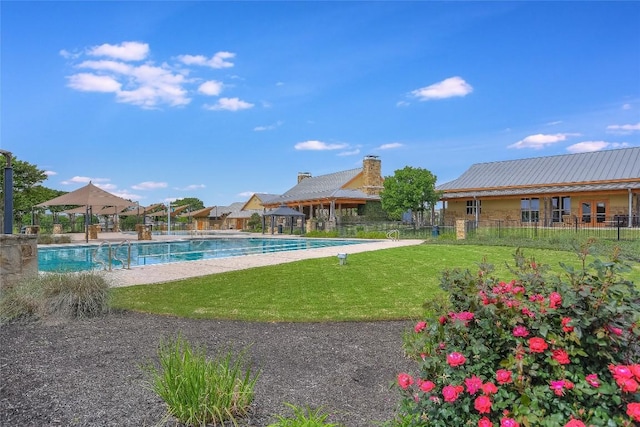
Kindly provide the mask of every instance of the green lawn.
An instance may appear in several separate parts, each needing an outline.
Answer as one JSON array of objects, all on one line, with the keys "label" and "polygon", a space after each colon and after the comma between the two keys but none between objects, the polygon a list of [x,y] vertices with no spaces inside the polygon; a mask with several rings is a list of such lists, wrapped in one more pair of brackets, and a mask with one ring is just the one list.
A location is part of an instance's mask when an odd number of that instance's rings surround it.
[{"label": "green lawn", "polygon": [[[192,318],[229,319],[252,321],[329,321],[403,319],[419,318],[422,314],[422,303],[440,294],[439,281],[442,271],[457,267],[475,270],[484,257],[497,268],[496,276],[509,281],[512,277],[504,266],[505,261],[513,261],[514,247],[458,245],[418,245],[349,255],[347,264],[341,266],[336,257],[324,258],[213,275],[162,284],[137,286],[114,289],[113,304],[115,308]],[[558,263],[563,262],[579,266],[578,258],[574,253],[540,249],[525,249],[525,256],[534,256],[538,263],[548,264],[560,273]],[[628,277],[636,283],[640,282],[640,267],[636,265]]]}]

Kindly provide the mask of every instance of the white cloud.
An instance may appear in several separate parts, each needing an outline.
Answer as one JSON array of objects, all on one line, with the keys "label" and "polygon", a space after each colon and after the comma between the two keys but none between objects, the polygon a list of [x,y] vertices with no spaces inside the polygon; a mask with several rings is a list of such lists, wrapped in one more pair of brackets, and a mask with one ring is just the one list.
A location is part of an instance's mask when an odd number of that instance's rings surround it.
[{"label": "white cloud", "polygon": [[356,155],[360,153],[360,149],[353,149],[355,150],[347,151],[346,151],[338,153],[338,156],[349,156]]},{"label": "white cloud", "polygon": [[90,48],[87,53],[93,56],[105,56],[126,61],[137,61],[145,59],[149,52],[149,46],[147,43],[133,42],[124,42],[118,45],[104,44]]},{"label": "white cloud", "polygon": [[223,52],[218,52],[210,58],[206,58],[205,56],[201,55],[179,55],[178,58],[181,62],[187,65],[192,65],[207,66],[215,69],[228,68],[232,67],[235,65],[231,62],[225,60],[235,58],[235,53],[228,52],[222,51]]},{"label": "white cloud", "polygon": [[183,188],[179,188],[179,190],[186,191],[201,189],[205,188],[207,187],[203,184],[191,184],[193,185],[189,185]]},{"label": "white cloud", "polygon": [[82,55],[80,54],[82,53],[74,52],[69,52],[68,50],[64,49],[63,49],[59,51],[59,54],[63,57],[67,59],[75,59]]},{"label": "white cloud", "polygon": [[310,140],[295,144],[294,148],[297,150],[307,150],[316,151],[333,150],[337,150],[347,148],[348,145],[343,143],[339,144],[328,144],[324,142],[315,140]]},{"label": "white cloud", "polygon": [[264,131],[273,130],[281,126],[284,123],[281,121],[279,121],[274,124],[265,126],[257,126],[252,130],[257,131]]},{"label": "white cloud", "polygon": [[403,101],[398,101],[396,104],[397,107],[406,107],[410,105],[410,103],[402,100]]},{"label": "white cloud", "polygon": [[68,77],[68,86],[79,91],[94,92],[118,92],[122,85],[116,80],[110,76],[98,75],[87,73],[80,73]]},{"label": "white cloud", "polygon": [[577,153],[598,151],[608,149],[628,147],[628,143],[611,143],[603,141],[586,141],[577,143],[567,147],[567,151],[571,153]]},{"label": "white cloud", "polygon": [[91,60],[87,61],[84,61],[77,65],[78,68],[89,68],[95,70],[105,71],[109,71],[121,74],[131,74],[134,67],[128,64],[122,62],[110,60],[102,60],[96,61]]},{"label": "white cloud", "polygon": [[623,103],[622,109],[624,110],[628,110],[632,109],[632,105],[628,103],[624,104]]},{"label": "white cloud", "polygon": [[403,146],[403,144],[399,143],[387,143],[389,144],[384,144],[377,148],[380,150],[383,150],[399,148]]},{"label": "white cloud", "polygon": [[144,198],[140,195],[136,195],[138,194],[131,193],[125,190],[122,191],[112,192],[112,194],[125,199],[134,201],[138,201]]},{"label": "white cloud", "polygon": [[[147,109],[158,108],[162,106],[180,107],[192,103],[192,95],[219,96],[222,91],[232,89],[233,85],[226,85],[222,82],[208,77],[189,77],[194,71],[190,66],[202,66],[215,69],[229,68],[235,66],[230,60],[235,57],[234,53],[224,51],[218,52],[210,58],[200,55],[180,55],[172,58],[173,64],[163,62],[159,65],[154,65],[153,60],[142,63],[129,62],[144,60],[151,54],[148,43],[128,41],[118,44],[103,44],[82,50],[79,55],[63,49],[59,54],[68,59],[76,60],[71,65],[81,71],[67,77],[67,86],[73,89],[86,92],[114,93],[116,102],[132,104]],[[207,109],[236,111],[254,107],[254,105],[236,98],[224,98],[211,106],[204,105]],[[91,58],[87,59],[88,55],[94,57],[104,57],[99,59]],[[205,69],[202,73],[212,72]],[[78,57],[85,56],[84,60]]]},{"label": "white cloud", "polygon": [[211,110],[219,110],[236,111],[253,108],[254,104],[243,101],[238,98],[220,98],[216,104],[212,105],[205,105],[204,108]]},{"label": "white cloud", "polygon": [[640,123],[635,124],[615,125],[610,125],[606,128],[609,132],[613,133],[622,134],[628,134],[632,133],[636,131],[640,131]]},{"label": "white cloud", "polygon": [[117,188],[117,186],[113,184],[109,183],[104,183],[104,184],[97,182],[99,183],[94,183],[95,186],[106,191],[107,191],[111,192]]},{"label": "white cloud", "polygon": [[426,87],[417,89],[411,92],[412,96],[417,98],[421,101],[425,101],[435,99],[443,99],[453,97],[458,97],[465,96],[473,91],[473,87],[460,77],[456,76],[457,77],[452,77]]},{"label": "white cloud", "polygon": [[57,175],[57,172],[53,171],[48,171],[48,170],[44,172],[47,177],[48,175],[48,177]]},{"label": "white cloud", "polygon": [[222,91],[223,87],[223,83],[215,80],[212,80],[202,83],[199,87],[197,91],[205,95],[212,96],[218,96]]},{"label": "white cloud", "polygon": [[249,191],[245,191],[245,192],[238,193],[237,196],[243,198],[248,198],[252,196],[258,192]]},{"label": "white cloud", "polygon": [[562,121],[553,121],[545,124],[548,126],[553,126],[563,123]]},{"label": "white cloud", "polygon": [[74,176],[74,177],[68,180],[62,181],[62,184],[67,185],[77,183],[82,183],[86,184],[90,182],[94,183],[97,187],[97,183],[110,181],[110,179],[106,178],[95,178],[80,176]]},{"label": "white cloud", "polygon": [[541,149],[548,145],[554,144],[558,142],[565,141],[569,137],[576,136],[580,135],[576,133],[559,133],[557,134],[539,134],[531,135],[513,144],[508,146],[507,148],[515,148],[519,149],[526,148]]},{"label": "white cloud", "polygon": [[163,188],[165,188],[169,185],[165,182],[156,182],[149,181],[145,182],[142,182],[138,184],[133,185],[131,188],[137,190],[151,190]]}]

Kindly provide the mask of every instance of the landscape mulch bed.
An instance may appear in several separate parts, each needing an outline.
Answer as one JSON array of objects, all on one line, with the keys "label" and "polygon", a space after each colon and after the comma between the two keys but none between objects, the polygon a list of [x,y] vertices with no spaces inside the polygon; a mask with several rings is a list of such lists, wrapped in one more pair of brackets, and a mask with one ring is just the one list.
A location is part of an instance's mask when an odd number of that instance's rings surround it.
[{"label": "landscape mulch bed", "polygon": [[377,426],[392,418],[399,399],[399,393],[390,387],[399,372],[412,369],[413,363],[403,356],[401,335],[413,325],[405,321],[317,323],[255,323],[235,321],[195,320],[127,312],[86,320],[69,320],[8,324],[0,327],[0,426],[179,426],[176,420],[167,416],[165,403],[148,388],[148,378],[140,365],[156,360],[159,342],[180,335],[194,345],[203,345],[209,355],[231,349],[236,353],[246,349],[254,369],[259,369],[261,373],[255,388],[255,397],[248,416],[238,420],[240,426],[264,426],[276,421],[275,414],[289,416],[291,412],[284,402],[302,407],[321,408],[330,415],[328,421],[351,427]]}]

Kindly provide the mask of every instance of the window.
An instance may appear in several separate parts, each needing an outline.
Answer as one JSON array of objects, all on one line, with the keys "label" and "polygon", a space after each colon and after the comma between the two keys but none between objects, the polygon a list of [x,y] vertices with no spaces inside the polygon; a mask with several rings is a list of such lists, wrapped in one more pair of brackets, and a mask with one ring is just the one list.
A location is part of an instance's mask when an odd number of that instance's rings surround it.
[{"label": "window", "polygon": [[571,197],[566,197],[559,196],[561,197],[552,197],[551,201],[552,203],[552,222],[562,222],[563,216],[567,216],[571,215]]},{"label": "window", "polygon": [[466,211],[467,215],[476,215],[476,208],[477,210],[478,216],[481,212],[481,200],[473,199],[475,200],[468,200],[466,203]]},{"label": "window", "polygon": [[539,220],[540,202],[539,198],[525,198],[521,200],[521,222],[538,222]]}]

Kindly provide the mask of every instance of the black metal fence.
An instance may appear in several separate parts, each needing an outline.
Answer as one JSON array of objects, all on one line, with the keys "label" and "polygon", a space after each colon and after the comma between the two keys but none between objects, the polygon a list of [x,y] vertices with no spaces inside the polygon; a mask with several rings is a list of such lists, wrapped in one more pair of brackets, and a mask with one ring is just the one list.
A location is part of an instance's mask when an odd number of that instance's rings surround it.
[{"label": "black metal fence", "polygon": [[[535,222],[529,223],[511,220],[465,220],[466,239],[490,237],[499,239],[504,238],[534,238],[591,237],[612,240],[640,240],[640,223],[637,218],[632,218],[630,227],[628,217],[622,216],[612,216],[588,223],[582,221],[580,217],[573,217],[564,222],[557,222],[546,224]],[[355,237],[359,234],[375,233],[386,234],[393,230],[398,230],[399,238],[445,238],[456,239],[456,225],[455,220],[441,222],[437,224],[425,224],[421,226],[399,222],[376,222],[340,225],[337,230],[340,237]]]}]

